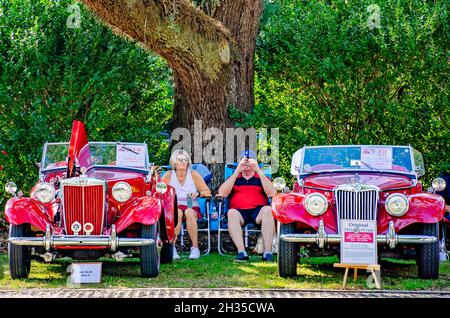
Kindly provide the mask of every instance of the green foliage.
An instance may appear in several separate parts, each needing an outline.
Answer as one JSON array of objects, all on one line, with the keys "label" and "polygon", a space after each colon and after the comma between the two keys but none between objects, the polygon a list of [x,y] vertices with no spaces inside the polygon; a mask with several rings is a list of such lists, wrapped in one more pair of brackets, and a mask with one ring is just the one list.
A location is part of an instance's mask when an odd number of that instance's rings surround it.
[{"label": "green foliage", "polygon": [[[151,160],[160,163],[167,162],[168,145],[160,133],[166,130],[172,116],[172,88],[169,80],[170,72],[164,61],[139,47],[112,34],[109,28],[102,25],[81,5],[81,28],[69,28],[66,23],[71,13],[67,11],[68,7],[77,2],[69,0],[60,1],[52,0],[24,0],[18,1],[0,0],[0,151],[6,151],[7,155],[0,153],[0,185],[13,179],[25,193],[36,183],[38,170],[34,164],[40,160],[43,143],[47,141],[69,141],[72,122],[75,118],[84,121],[91,141],[125,141],[148,142]],[[0,202],[6,197],[1,189]]]},{"label": "green foliage", "polygon": [[[448,1],[380,0],[380,28],[371,26],[369,17],[377,11],[367,9],[374,3],[370,0],[332,1],[279,0],[266,2],[256,56],[255,109],[250,115],[231,110],[231,115],[239,127],[280,127],[280,175],[288,176],[291,155],[303,145],[334,144],[410,144],[424,154],[428,181],[441,171],[450,169],[450,116],[448,92],[450,28]],[[102,25],[81,5],[81,28],[67,28],[67,20],[72,13],[67,10],[74,0],[0,0],[0,186],[14,179],[22,190],[28,191],[38,178],[34,163],[40,160],[42,144],[46,141],[65,141],[69,139],[72,120],[79,119],[85,122],[91,140],[146,141],[150,146],[151,160],[157,163],[167,163],[169,149],[160,133],[166,131],[172,117],[172,93],[169,68],[161,59],[113,34],[110,29]],[[0,188],[0,209],[4,203],[4,192]]]},{"label": "green foliage", "polygon": [[424,154],[427,171],[427,182],[442,170],[450,170],[450,151],[449,62],[450,26],[448,1],[398,0],[376,1],[380,9],[380,28],[370,26],[375,10],[368,7],[373,4],[373,0],[333,1],[282,0],[266,6],[257,52],[256,108],[250,116],[232,111],[233,117],[240,126],[266,127],[280,127],[280,173],[289,176],[290,158],[295,151],[304,145],[339,144],[386,144],[411,145]]}]

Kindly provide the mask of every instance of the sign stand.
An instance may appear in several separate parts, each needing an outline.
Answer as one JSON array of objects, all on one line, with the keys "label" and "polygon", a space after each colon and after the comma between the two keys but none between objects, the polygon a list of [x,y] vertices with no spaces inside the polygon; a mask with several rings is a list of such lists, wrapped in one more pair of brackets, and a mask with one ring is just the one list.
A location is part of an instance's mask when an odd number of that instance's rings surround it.
[{"label": "sign stand", "polygon": [[346,289],[349,269],[354,268],[354,282],[357,282],[357,270],[360,269],[369,270],[374,280],[375,286],[377,289],[381,289],[381,285],[377,275],[376,276],[376,271],[380,272],[380,266],[377,262],[377,223],[373,220],[360,220],[342,219],[340,222],[341,242],[340,247],[340,259],[342,263],[335,263],[333,267],[341,268],[345,268],[345,272],[343,282],[343,288]]},{"label": "sign stand", "polygon": [[375,271],[380,271],[380,265],[376,264],[352,264],[334,263],[334,267],[341,268],[345,268],[345,272],[343,280],[343,288],[345,289],[347,284],[348,272],[350,268],[354,268],[354,282],[358,281],[357,280],[357,270],[360,269],[370,270],[371,273],[375,283],[375,285],[377,289],[381,289],[381,287],[380,282],[379,282]]}]

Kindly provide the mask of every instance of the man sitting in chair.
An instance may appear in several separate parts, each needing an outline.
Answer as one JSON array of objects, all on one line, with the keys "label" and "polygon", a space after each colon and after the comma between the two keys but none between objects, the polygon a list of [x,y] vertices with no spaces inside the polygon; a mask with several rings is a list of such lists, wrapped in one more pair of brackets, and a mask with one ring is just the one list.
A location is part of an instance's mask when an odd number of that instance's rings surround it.
[{"label": "man sitting in chair", "polygon": [[275,226],[271,208],[268,204],[268,197],[272,197],[277,193],[269,178],[263,172],[260,168],[256,159],[256,154],[252,151],[243,151],[240,157],[241,159],[233,175],[226,180],[220,187],[218,191],[219,195],[225,197],[232,196],[229,202],[228,219],[228,227],[230,235],[238,251],[235,261],[248,261],[249,257],[244,248],[242,227],[250,223],[261,226],[261,230],[264,244],[264,252],[262,257],[263,261],[273,261],[272,248],[272,243]]}]

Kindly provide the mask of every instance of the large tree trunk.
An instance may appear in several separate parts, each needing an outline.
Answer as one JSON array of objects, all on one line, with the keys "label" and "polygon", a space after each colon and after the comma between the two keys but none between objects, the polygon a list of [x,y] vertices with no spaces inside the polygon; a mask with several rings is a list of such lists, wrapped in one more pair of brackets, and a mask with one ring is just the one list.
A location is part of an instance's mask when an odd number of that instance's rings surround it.
[{"label": "large tree trunk", "polygon": [[[225,128],[233,126],[226,111],[230,105],[242,111],[251,111],[254,103],[253,91],[254,79],[254,54],[260,18],[263,8],[262,0],[209,0],[201,1],[201,7],[197,7],[189,0],[81,0],[102,20],[112,27],[115,32],[137,41],[145,48],[153,51],[165,58],[173,71],[175,84],[174,127],[183,127],[189,129],[194,138],[194,120],[202,120],[203,130],[214,127],[220,129],[225,137]],[[216,188],[223,180],[223,164],[210,165],[214,173],[212,188]],[[196,154],[193,143],[190,153]]]},{"label": "large tree trunk", "polygon": [[234,105],[237,109],[248,112],[252,110],[254,105],[254,60],[256,41],[260,25],[260,20],[263,10],[263,4],[261,0],[247,0],[243,1],[229,0],[222,0],[220,5],[215,12],[213,17],[222,22],[224,26],[229,29],[233,38],[237,42],[239,58],[235,59],[232,68],[232,75],[226,101],[228,105]]},{"label": "large tree trunk", "polygon": [[[233,59],[229,68],[224,69],[224,72],[218,81],[212,83],[207,79],[202,79],[198,76],[189,73],[184,76],[174,69],[175,91],[174,127],[187,127],[194,137],[193,126],[195,120],[201,120],[204,129],[215,127],[222,131],[224,139],[224,148],[226,135],[225,129],[234,126],[228,116],[228,107],[232,106],[241,111],[248,112],[252,110],[254,105],[254,59],[257,34],[259,30],[260,19],[263,9],[262,1],[248,0],[221,0],[217,7],[207,6],[210,2],[203,7],[204,12],[221,22],[230,32],[236,46]],[[215,190],[223,181],[224,165],[220,163],[209,164],[209,168],[213,171],[214,176],[211,186]],[[191,150],[195,158],[195,148]],[[210,141],[205,140],[203,146]]]}]

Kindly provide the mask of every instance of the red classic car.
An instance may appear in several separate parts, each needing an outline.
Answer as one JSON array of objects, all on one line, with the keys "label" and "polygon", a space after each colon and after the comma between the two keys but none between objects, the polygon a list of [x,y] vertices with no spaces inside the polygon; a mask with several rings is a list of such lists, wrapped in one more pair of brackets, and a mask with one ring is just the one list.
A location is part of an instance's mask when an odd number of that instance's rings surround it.
[{"label": "red classic car", "polygon": [[437,278],[439,274],[439,224],[444,214],[444,201],[441,196],[423,192],[422,185],[418,178],[424,174],[424,164],[421,154],[409,146],[319,146],[302,148],[294,155],[292,172],[296,177],[293,191],[276,195],[272,202],[273,216],[280,222],[278,256],[279,272],[281,276],[296,276],[300,251],[312,255],[340,255],[341,233],[340,228],[341,220],[367,220],[376,221],[377,257],[392,257],[415,258],[418,266],[418,277],[423,278]]},{"label": "red classic car", "polygon": [[70,257],[76,260],[97,259],[101,257],[111,257],[118,260],[139,254],[142,277],[154,277],[159,274],[160,263],[172,262],[172,246],[176,221],[176,199],[174,189],[160,181],[156,167],[149,164],[147,144],[137,143],[103,142],[87,142],[83,125],[79,122],[75,122],[70,143],[48,143],[44,144],[38,183],[32,188],[30,197],[24,197],[13,182],[6,184],[6,191],[14,196],[6,204],[5,212],[6,218],[10,224],[9,245],[10,273],[12,278],[25,278],[29,275],[31,258],[35,258],[50,262],[59,257]]}]

